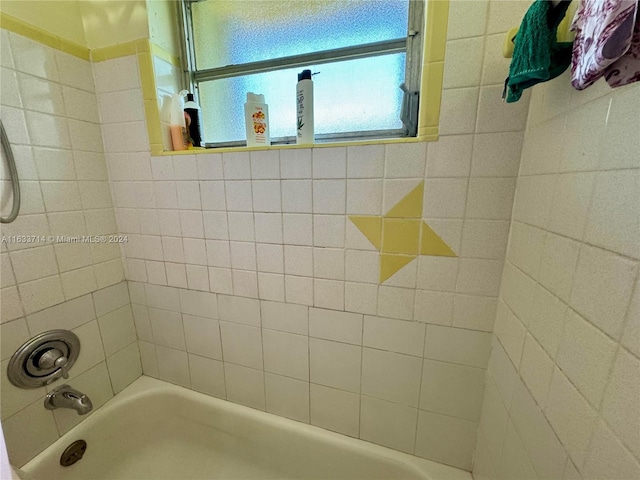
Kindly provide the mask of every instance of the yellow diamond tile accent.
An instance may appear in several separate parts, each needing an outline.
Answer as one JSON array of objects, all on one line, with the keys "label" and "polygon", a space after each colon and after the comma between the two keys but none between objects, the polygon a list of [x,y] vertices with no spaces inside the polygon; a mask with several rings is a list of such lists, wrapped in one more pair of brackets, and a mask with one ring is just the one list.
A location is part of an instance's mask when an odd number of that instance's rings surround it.
[{"label": "yellow diamond tile accent", "polygon": [[424,222],[421,223],[421,237],[420,254],[423,255],[442,256],[455,257],[457,256],[449,246]]},{"label": "yellow diamond tile accent", "polygon": [[393,207],[389,211],[385,216],[387,218],[421,218],[423,209],[424,186],[424,182],[420,182],[417,186]]},{"label": "yellow diamond tile accent", "polygon": [[406,219],[386,218],[383,219],[383,233],[382,252],[387,253],[395,253],[417,255],[419,250],[419,236],[421,219]]},{"label": "yellow diamond tile accent", "polygon": [[381,250],[382,240],[382,217],[368,216],[349,216],[349,218],[354,224],[373,245],[377,250]]},{"label": "yellow diamond tile accent", "polygon": [[456,257],[455,253],[434,230],[422,220],[424,184],[422,181],[383,216],[349,216],[350,219],[380,253],[380,283],[384,282],[419,255],[443,256]]},{"label": "yellow diamond tile accent", "polygon": [[416,255],[403,255],[387,254],[383,253],[380,257],[380,282],[381,284],[417,257]]}]

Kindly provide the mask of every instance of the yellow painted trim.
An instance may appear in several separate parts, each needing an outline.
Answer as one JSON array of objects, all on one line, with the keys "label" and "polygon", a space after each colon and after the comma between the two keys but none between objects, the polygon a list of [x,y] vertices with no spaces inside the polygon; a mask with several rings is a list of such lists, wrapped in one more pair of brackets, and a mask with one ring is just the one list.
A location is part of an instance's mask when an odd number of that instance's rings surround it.
[{"label": "yellow painted trim", "polygon": [[84,60],[90,60],[90,52],[88,48],[55,35],[37,27],[29,24],[17,18],[0,11],[0,27],[60,51],[67,53]]},{"label": "yellow painted trim", "polygon": [[99,62],[137,54],[137,41],[133,41],[91,50],[91,60],[94,62]]},{"label": "yellow painted trim", "polygon": [[427,63],[440,62],[445,60],[445,54],[448,22],[449,10],[449,0],[429,0],[426,2],[425,25],[425,30],[423,62]]},{"label": "yellow painted trim", "polygon": [[158,45],[151,42],[149,42],[151,47],[151,53],[171,64],[177,67],[182,67],[180,58],[172,54]]}]

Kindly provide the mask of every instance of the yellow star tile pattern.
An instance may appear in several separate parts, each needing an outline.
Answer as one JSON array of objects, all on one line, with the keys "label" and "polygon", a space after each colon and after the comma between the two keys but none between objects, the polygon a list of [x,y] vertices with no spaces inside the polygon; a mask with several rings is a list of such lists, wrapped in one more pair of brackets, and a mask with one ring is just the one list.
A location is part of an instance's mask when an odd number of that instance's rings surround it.
[{"label": "yellow star tile pattern", "polygon": [[383,216],[348,216],[351,221],[380,253],[380,283],[385,281],[409,263],[419,255],[457,257],[455,253],[441,238],[433,229],[422,220],[424,189],[424,182],[421,182]]}]

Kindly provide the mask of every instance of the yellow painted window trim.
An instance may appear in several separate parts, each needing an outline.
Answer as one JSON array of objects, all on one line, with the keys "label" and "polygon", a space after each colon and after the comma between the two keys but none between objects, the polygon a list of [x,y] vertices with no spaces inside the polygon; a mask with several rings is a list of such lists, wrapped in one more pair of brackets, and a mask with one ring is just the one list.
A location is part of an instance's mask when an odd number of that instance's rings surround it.
[{"label": "yellow painted window trim", "polygon": [[151,154],[156,155],[215,153],[262,150],[274,150],[292,148],[322,148],[342,146],[356,146],[378,144],[425,142],[437,141],[439,134],[438,124],[440,114],[446,39],[449,9],[449,0],[427,0],[424,24],[424,38],[420,112],[417,137],[381,139],[358,141],[325,143],[301,146],[295,145],[280,145],[264,147],[236,147],[209,149],[199,148],[176,152],[172,151],[164,151],[153,63],[154,55],[176,66],[181,66],[179,58],[147,39],[141,39],[130,42],[92,50],[52,34],[0,11],[0,27],[53,48],[92,62],[98,62],[131,55],[137,55],[139,64],[140,75]]}]

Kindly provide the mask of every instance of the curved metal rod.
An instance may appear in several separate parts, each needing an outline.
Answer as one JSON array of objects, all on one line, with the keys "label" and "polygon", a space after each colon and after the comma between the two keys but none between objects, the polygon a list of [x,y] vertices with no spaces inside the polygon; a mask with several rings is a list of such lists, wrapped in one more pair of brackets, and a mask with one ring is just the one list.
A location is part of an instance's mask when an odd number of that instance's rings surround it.
[{"label": "curved metal rod", "polygon": [[0,223],[10,223],[14,221],[18,215],[20,208],[21,201],[18,174],[12,150],[5,129],[0,119],[0,133],[2,148],[6,156],[12,185],[13,195],[13,203],[11,211],[8,217],[0,217]]}]

